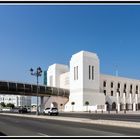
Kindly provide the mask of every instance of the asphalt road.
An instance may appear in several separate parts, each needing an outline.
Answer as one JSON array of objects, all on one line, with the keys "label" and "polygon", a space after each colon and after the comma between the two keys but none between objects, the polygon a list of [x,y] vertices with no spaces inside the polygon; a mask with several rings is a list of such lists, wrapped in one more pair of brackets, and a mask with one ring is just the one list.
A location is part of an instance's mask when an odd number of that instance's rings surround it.
[{"label": "asphalt road", "polygon": [[135,129],[119,127],[107,126],[90,124],[86,124],[74,122],[61,121],[53,120],[36,119],[32,118],[17,117],[13,116],[0,115],[0,135],[2,136],[6,135],[4,136],[139,136],[140,134],[140,129]]}]

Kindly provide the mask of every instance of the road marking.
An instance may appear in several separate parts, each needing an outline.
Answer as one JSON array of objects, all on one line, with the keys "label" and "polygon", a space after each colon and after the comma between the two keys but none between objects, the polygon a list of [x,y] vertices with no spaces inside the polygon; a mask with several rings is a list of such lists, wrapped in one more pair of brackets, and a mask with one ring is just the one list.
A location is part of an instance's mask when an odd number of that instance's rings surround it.
[{"label": "road marking", "polygon": [[36,133],[42,136],[47,136],[49,135],[45,134],[38,132],[40,133]]}]

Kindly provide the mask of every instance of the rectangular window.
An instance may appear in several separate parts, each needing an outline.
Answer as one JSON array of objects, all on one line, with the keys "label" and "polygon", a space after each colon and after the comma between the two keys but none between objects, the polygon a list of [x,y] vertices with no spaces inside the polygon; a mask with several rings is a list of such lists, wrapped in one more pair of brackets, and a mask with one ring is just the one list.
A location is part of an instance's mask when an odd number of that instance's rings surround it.
[{"label": "rectangular window", "polygon": [[77,66],[75,67],[74,68],[74,80],[78,80],[78,66]]},{"label": "rectangular window", "polygon": [[111,88],[113,88],[113,82],[111,82]]},{"label": "rectangular window", "polygon": [[94,80],[94,66],[92,66],[92,80]]},{"label": "rectangular window", "polygon": [[106,87],[106,81],[103,81],[103,86]]},{"label": "rectangular window", "polygon": [[91,77],[91,73],[90,68],[91,66],[89,64],[89,80]]},{"label": "rectangular window", "polygon": [[120,88],[120,83],[118,83],[118,88]]},{"label": "rectangular window", "polygon": [[132,83],[130,86],[130,90],[132,90]]},{"label": "rectangular window", "polygon": [[138,85],[136,85],[136,94],[138,94]]},{"label": "rectangular window", "polygon": [[111,91],[111,96],[113,96],[113,91]]},{"label": "rectangular window", "polygon": [[75,79],[75,66],[74,68],[74,81]]},{"label": "rectangular window", "polygon": [[138,85],[136,85],[136,90],[138,90]]},{"label": "rectangular window", "polygon": [[132,83],[130,86],[130,93],[132,93]]},{"label": "rectangular window", "polygon": [[77,74],[76,72],[77,76],[77,81],[78,79],[78,66],[76,67],[77,69]]},{"label": "rectangular window", "polygon": [[104,92],[104,95],[106,95],[106,90],[102,91]]},{"label": "rectangular window", "polygon": [[126,89],[126,84],[124,84],[124,89]]}]

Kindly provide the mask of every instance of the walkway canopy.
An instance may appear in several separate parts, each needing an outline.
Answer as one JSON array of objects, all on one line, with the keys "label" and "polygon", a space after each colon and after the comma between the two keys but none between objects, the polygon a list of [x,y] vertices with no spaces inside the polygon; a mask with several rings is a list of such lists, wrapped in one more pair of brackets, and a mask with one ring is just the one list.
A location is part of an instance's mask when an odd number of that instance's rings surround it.
[{"label": "walkway canopy", "polygon": [[[37,96],[37,85],[33,84],[25,83],[12,82],[6,81],[0,81],[0,94],[15,95],[33,96]],[[58,88],[54,87],[50,87],[45,85],[39,85],[38,88],[38,96],[60,96],[69,98],[69,90],[67,89]]]}]

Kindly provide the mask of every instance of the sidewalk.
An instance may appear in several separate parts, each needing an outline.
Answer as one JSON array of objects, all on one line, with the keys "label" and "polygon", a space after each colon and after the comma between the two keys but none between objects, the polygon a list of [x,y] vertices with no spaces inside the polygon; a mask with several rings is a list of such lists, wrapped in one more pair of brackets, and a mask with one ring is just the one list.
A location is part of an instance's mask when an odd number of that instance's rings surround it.
[{"label": "sidewalk", "polygon": [[[135,115],[140,115],[140,111],[126,111],[126,113],[123,112],[125,111],[119,111],[117,114],[128,114],[132,115],[130,114]],[[116,111],[110,111],[110,114],[116,114],[116,113]],[[108,114],[108,111],[106,111],[102,113],[107,114]],[[100,113],[101,113],[101,112],[100,111]]]},{"label": "sidewalk", "polygon": [[120,127],[135,128],[140,129],[140,122],[130,122],[122,121],[106,120],[95,120],[84,118],[79,118],[69,117],[53,116],[40,116],[24,114],[20,114],[4,113],[0,113],[0,115],[4,115],[15,116],[24,117],[41,119],[56,120],[62,121],[77,122],[90,124],[103,125],[117,126]]},{"label": "sidewalk", "polygon": [[[125,111],[120,111],[117,113],[115,112],[117,111],[110,111],[110,114],[123,114],[126,115],[124,114],[129,115],[140,115],[140,110],[138,111],[133,112],[135,111],[126,111],[126,113],[123,112]],[[79,114],[77,113],[81,114],[89,114],[87,113],[96,114],[109,114],[109,112],[108,111],[100,112],[102,111],[94,112],[96,111],[88,112],[82,112],[78,111],[78,113],[77,111],[71,112],[67,112],[61,111],[64,113],[75,113]]]}]

